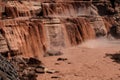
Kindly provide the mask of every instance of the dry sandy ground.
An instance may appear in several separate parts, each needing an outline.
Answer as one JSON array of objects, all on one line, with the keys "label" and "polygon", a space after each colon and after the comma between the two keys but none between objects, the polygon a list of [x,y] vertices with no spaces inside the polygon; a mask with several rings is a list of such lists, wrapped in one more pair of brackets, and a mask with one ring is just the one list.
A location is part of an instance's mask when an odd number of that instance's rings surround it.
[{"label": "dry sandy ground", "polygon": [[[104,40],[92,40],[82,44],[82,45],[66,49],[63,50],[64,54],[64,55],[61,56],[47,57],[43,59],[43,63],[45,63],[45,67],[46,66],[50,69],[55,69],[53,70],[59,71],[59,73],[49,74],[47,73],[39,75],[38,80],[120,80],[120,64],[113,62],[113,60],[109,57],[105,57],[106,53],[109,53],[114,54],[116,52],[120,51],[120,42],[118,41],[109,41],[102,39]],[[59,57],[66,58],[68,58],[68,60],[64,61],[57,61],[57,57],[58,59]],[[52,78],[50,77],[55,77],[57,76],[60,78]]]}]

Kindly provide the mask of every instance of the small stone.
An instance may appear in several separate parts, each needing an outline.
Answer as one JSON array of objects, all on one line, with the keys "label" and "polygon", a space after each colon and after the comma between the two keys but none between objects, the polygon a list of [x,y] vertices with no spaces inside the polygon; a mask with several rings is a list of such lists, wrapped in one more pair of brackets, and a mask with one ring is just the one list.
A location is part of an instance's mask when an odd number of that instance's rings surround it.
[{"label": "small stone", "polygon": [[53,76],[50,78],[61,78],[58,76]]},{"label": "small stone", "polygon": [[23,72],[24,75],[27,75],[28,74],[28,70],[25,69]]},{"label": "small stone", "polygon": [[69,59],[66,58],[58,58],[57,61],[65,61]]},{"label": "small stone", "polygon": [[30,79],[27,80],[37,80],[36,76],[37,78],[37,75],[35,74],[28,74],[28,76],[26,76]]},{"label": "small stone", "polygon": [[32,70],[28,72],[30,73],[28,74],[34,75],[36,72],[33,70]]},{"label": "small stone", "polygon": [[53,56],[58,56],[63,54],[61,51],[50,50],[46,51],[45,55],[44,56],[44,57]]},{"label": "small stone", "polygon": [[43,63],[39,60],[35,58],[33,58],[31,57],[28,62],[27,64],[30,65],[34,66],[38,66],[42,64]]},{"label": "small stone", "polygon": [[55,65],[60,65],[60,63],[55,63]]},{"label": "small stone", "polygon": [[23,64],[19,64],[19,68],[20,67],[24,68],[26,66]]},{"label": "small stone", "polygon": [[55,71],[55,73],[59,73],[61,71]]},{"label": "small stone", "polygon": [[45,70],[42,68],[36,68],[35,71],[37,73],[45,73]]},{"label": "small stone", "polygon": [[74,76],[80,76],[78,74],[74,74]]},{"label": "small stone", "polygon": [[32,70],[35,70],[35,67],[27,67],[29,68],[25,68],[30,71]]},{"label": "small stone", "polygon": [[120,79],[120,76],[118,76],[119,77]]},{"label": "small stone", "polygon": [[68,64],[71,64],[71,62],[68,62]]},{"label": "small stone", "polygon": [[46,72],[52,74],[57,72],[54,70],[47,70]]}]

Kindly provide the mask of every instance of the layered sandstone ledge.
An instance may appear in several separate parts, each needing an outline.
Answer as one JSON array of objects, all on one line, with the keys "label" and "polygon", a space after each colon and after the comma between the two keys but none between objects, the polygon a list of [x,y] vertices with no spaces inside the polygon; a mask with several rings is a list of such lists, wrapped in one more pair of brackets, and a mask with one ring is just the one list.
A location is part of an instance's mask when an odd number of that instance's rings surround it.
[{"label": "layered sandstone ledge", "polygon": [[[75,1],[70,2],[66,3],[58,2],[48,3],[50,2],[44,3],[46,2],[43,3],[39,1],[9,1],[7,2],[3,2],[1,5],[2,7],[0,24],[1,30],[0,28],[1,36],[1,45],[0,52],[8,54],[10,52],[11,55],[20,55],[22,54],[27,57],[38,57],[38,58],[43,55],[44,55],[44,53],[50,50],[61,50],[62,48],[77,45],[87,40],[97,38],[95,37],[105,36],[109,33],[111,28],[113,24],[119,24],[119,14],[115,15],[106,15],[107,11],[109,14],[110,10],[112,14],[112,8],[110,7],[105,7],[111,5],[108,3],[93,3],[93,4],[86,1],[81,2]],[[100,7],[104,9],[101,13]],[[118,32],[119,34],[119,29]]]}]

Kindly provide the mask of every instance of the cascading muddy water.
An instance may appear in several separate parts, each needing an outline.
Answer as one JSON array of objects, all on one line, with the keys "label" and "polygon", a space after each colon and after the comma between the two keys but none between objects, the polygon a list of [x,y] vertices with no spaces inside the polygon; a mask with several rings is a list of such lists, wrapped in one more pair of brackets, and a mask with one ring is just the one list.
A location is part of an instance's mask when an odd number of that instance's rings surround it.
[{"label": "cascading muddy water", "polygon": [[42,3],[42,8],[44,9],[42,9],[44,17],[77,17],[83,15],[81,16],[86,16],[90,15],[90,6],[89,8],[90,4],[91,3],[87,3],[81,2],[83,3],[79,2],[57,2],[59,3],[55,2],[57,3],[53,2],[55,3]]},{"label": "cascading muddy water", "polygon": [[[21,52],[23,55],[23,56],[28,57],[33,57],[40,58],[40,55],[43,54],[44,50],[43,52],[44,48],[43,50],[44,38],[44,29],[42,23],[38,21],[36,22],[37,21],[32,22],[28,21],[23,22],[25,21],[13,21],[15,20],[11,21],[7,20],[1,22],[4,24],[5,24],[1,29],[1,31],[4,31],[4,35],[3,33],[1,33],[3,36],[6,42],[6,44],[2,45],[7,48],[8,48],[8,52],[7,50],[5,51],[9,53],[10,50],[11,55],[15,55],[18,54],[18,56]],[[15,53],[16,52],[18,53]]]},{"label": "cascading muddy water", "polygon": [[81,43],[86,40],[90,39],[94,39],[95,37],[95,32],[91,25],[90,25],[89,21],[88,21],[84,18],[67,18],[69,19],[65,19],[64,18],[63,23],[65,26],[67,34],[69,38],[70,44],[73,45],[77,45]]},{"label": "cascading muddy water", "polygon": [[[115,28],[112,28],[112,27],[115,22],[114,19],[118,20],[118,18],[100,16],[98,12],[101,12],[97,10],[98,4],[96,8],[89,0],[71,0],[67,1],[61,0],[46,0],[24,1],[26,0],[22,1],[18,0],[20,1],[8,1],[4,4],[3,11],[0,10],[0,53],[4,55],[9,57],[9,60],[12,60],[19,63],[20,64],[15,63],[15,67],[17,64],[17,68],[20,67],[20,69],[18,69],[19,75],[20,76],[26,80],[26,76],[32,79],[30,76],[32,75],[33,79],[35,77],[36,79],[36,74],[33,72],[40,72],[44,73],[46,69],[44,66],[40,65],[41,63],[42,62],[36,59],[42,59],[44,54],[51,55],[60,55],[62,50],[67,47],[70,47],[75,46],[81,44],[81,45],[77,47],[94,48],[99,48],[112,47],[117,45],[119,47],[120,42],[116,40],[112,41],[111,39],[111,41],[105,38],[96,39],[96,37],[106,36],[108,37],[111,32],[112,30],[112,36],[117,34],[117,39],[119,35],[120,37],[120,28],[115,26]],[[54,71],[53,71],[49,70],[45,72],[54,73]],[[22,55],[19,58],[18,55]],[[26,73],[28,74],[24,75],[24,72]],[[11,58],[11,56],[16,56]],[[25,57],[29,57],[30,58],[25,58]],[[1,9],[1,4],[0,7]],[[22,71],[20,70],[23,69]]]},{"label": "cascading muddy water", "polygon": [[[6,49],[6,52],[11,51],[14,53],[15,51],[18,53],[22,53],[23,55],[24,56],[29,57],[31,56],[36,57],[40,57],[42,54],[43,53],[49,50],[60,50],[60,49],[65,47],[77,45],[83,42],[84,41],[95,38],[96,36],[97,30],[98,32],[105,31],[105,35],[107,32],[107,31],[109,28],[106,30],[106,26],[105,26],[102,18],[97,12],[97,10],[95,6],[88,2],[73,2],[75,1],[67,2],[63,3],[62,1],[57,2],[57,1],[50,3],[43,3],[35,2],[29,1],[31,2],[23,1],[19,1],[21,2],[15,1],[8,1],[7,6],[5,6],[5,11],[2,18],[5,19],[3,18],[9,17],[10,19],[1,20],[1,30],[4,33],[0,32],[3,37],[6,45],[8,49]],[[20,7],[20,6],[22,6],[21,10]],[[31,7],[31,8],[28,7],[32,6]],[[9,14],[6,13],[10,12],[9,13]]]}]

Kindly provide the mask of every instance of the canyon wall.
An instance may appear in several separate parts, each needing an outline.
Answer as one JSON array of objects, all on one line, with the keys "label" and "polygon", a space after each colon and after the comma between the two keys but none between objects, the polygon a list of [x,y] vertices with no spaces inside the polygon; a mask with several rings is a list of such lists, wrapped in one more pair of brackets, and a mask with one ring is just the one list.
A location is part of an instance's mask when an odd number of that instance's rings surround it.
[{"label": "canyon wall", "polygon": [[109,18],[102,17],[99,15],[97,7],[96,7],[90,3],[78,2],[62,3],[45,3],[30,1],[31,2],[25,1],[8,1],[6,4],[4,12],[3,11],[1,15],[0,26],[0,42],[1,47],[0,48],[0,52],[6,56],[9,56],[22,55],[25,57],[35,57],[40,59],[40,57],[44,55],[47,51],[51,50],[55,51],[54,50],[58,51],[62,49],[63,48],[65,48],[73,46],[78,45],[87,40],[96,38],[98,36],[104,36],[111,30],[109,30],[112,25],[112,19],[109,20]]},{"label": "canyon wall", "polygon": [[35,56],[33,57],[37,57],[41,56],[37,54],[41,54],[43,51],[43,46],[42,44],[44,43],[42,43],[44,39],[43,33],[44,35],[43,29],[42,22],[41,24],[38,20],[37,22],[35,21],[36,22],[24,21],[12,21],[6,20],[1,22],[6,25],[3,26],[2,24],[1,30],[1,34],[3,38],[3,42],[4,40],[6,44],[1,46],[5,47],[7,48],[3,48],[7,50],[6,51],[2,51],[2,53],[6,52],[7,55],[10,51],[11,56],[23,54],[24,56],[28,57]]},{"label": "canyon wall", "polygon": [[2,40],[5,42],[4,45],[1,44],[3,48],[3,50],[0,50],[2,54],[6,53],[7,54],[10,52],[12,56],[16,55],[20,55],[23,54],[23,56],[30,57],[34,56],[39,58],[42,54],[43,55],[45,51],[50,50],[59,50],[65,47],[76,45],[77,45],[86,40],[90,39],[95,38],[95,34],[94,30],[87,20],[86,20],[82,18],[73,18],[69,19],[44,19],[44,22],[43,19],[39,20],[25,21],[13,21],[9,20],[1,21],[2,24],[4,24],[6,25],[1,25],[1,35],[2,37],[1,42]]}]

